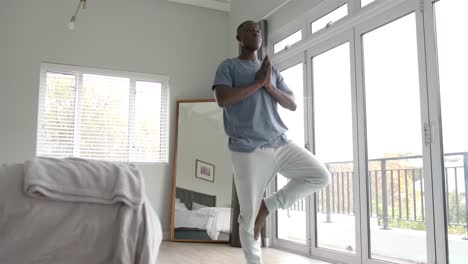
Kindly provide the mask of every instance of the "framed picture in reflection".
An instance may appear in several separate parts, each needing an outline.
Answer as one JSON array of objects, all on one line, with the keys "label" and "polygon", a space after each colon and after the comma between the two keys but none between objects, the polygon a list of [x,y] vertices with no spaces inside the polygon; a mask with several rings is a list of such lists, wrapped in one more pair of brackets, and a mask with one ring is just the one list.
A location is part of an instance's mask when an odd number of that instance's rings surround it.
[{"label": "framed picture in reflection", "polygon": [[196,164],[195,177],[206,181],[213,182],[214,182],[215,172],[215,167],[214,165],[204,161],[196,159]]}]

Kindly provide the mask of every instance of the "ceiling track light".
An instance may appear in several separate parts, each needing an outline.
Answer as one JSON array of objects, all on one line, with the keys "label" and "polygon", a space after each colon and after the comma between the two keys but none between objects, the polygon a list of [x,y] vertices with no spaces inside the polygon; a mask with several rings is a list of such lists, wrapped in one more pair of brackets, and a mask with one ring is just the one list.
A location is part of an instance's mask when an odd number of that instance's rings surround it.
[{"label": "ceiling track light", "polygon": [[84,10],[88,9],[87,8],[87,0],[79,0],[79,3],[74,14],[71,18],[68,24],[68,28],[73,31],[75,29],[77,17],[78,13],[81,7]]}]

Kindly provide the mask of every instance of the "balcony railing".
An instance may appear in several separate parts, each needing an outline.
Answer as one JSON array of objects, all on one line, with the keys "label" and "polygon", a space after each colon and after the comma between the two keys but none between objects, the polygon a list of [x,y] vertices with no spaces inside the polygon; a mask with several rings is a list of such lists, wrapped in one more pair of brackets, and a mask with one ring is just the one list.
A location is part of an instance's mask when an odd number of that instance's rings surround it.
[{"label": "balcony railing", "polygon": [[[391,224],[410,223],[416,223],[425,224],[426,207],[424,195],[424,181],[422,165],[422,156],[404,156],[369,160],[368,184],[369,206],[370,216],[377,219],[380,226],[384,229],[391,229]],[[467,223],[468,215],[468,152],[446,154],[444,171],[445,177],[445,196],[447,224],[451,227],[466,228],[468,237],[468,227]],[[330,186],[317,193],[317,211],[326,215],[326,221],[331,222],[333,214],[348,215],[354,215],[353,194],[353,162],[334,162],[326,164],[332,174]],[[288,210],[297,211],[305,211],[305,200],[299,200]]]}]

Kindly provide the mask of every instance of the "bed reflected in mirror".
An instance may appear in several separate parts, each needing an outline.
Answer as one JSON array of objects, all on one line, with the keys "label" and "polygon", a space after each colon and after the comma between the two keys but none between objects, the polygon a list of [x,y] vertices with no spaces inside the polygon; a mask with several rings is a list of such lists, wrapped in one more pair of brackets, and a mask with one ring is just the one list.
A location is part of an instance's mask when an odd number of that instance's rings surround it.
[{"label": "bed reflected in mirror", "polygon": [[171,222],[171,241],[220,242],[228,242],[231,228],[231,207],[233,174],[227,146],[227,139],[223,126],[223,113],[214,100],[182,100],[177,102],[177,117],[176,140],[174,158],[172,207]]}]

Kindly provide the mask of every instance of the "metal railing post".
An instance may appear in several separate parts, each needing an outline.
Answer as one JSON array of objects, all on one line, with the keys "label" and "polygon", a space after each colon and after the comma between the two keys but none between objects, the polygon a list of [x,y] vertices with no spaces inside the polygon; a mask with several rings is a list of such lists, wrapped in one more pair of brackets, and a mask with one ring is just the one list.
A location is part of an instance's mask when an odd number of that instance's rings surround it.
[{"label": "metal railing post", "polygon": [[330,197],[330,186],[327,186],[326,189],[326,223],[332,223],[331,218],[331,214]]},{"label": "metal railing post", "polygon": [[465,224],[467,231],[466,235],[464,239],[467,240],[468,240],[468,152],[464,152],[463,154],[464,160],[464,174],[465,192]]},{"label": "metal railing post", "polygon": [[387,184],[386,165],[386,160],[382,159],[384,160],[381,160],[382,184],[382,193],[383,213],[383,228],[381,229],[388,230],[390,229],[388,223],[388,216],[387,191]]}]

